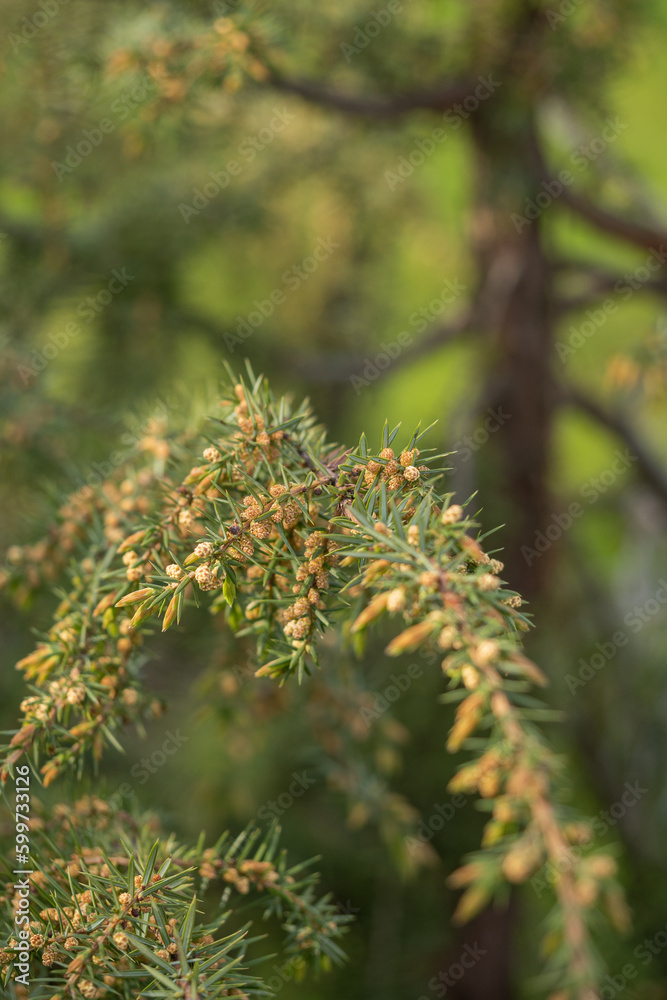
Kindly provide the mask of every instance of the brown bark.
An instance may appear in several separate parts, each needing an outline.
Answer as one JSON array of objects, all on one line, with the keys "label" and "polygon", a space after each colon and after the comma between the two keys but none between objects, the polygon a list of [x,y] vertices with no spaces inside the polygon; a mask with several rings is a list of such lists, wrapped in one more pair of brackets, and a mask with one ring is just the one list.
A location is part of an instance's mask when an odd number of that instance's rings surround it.
[{"label": "brown bark", "polygon": [[549,553],[532,560],[523,555],[522,547],[533,547],[537,532],[545,530],[553,511],[548,485],[551,450],[551,428],[555,397],[551,368],[553,313],[551,267],[544,250],[541,221],[525,219],[525,202],[534,196],[535,177],[531,172],[532,132],[529,121],[519,134],[499,136],[487,119],[480,117],[473,127],[478,161],[478,199],[473,222],[473,237],[479,274],[478,321],[489,343],[488,387],[484,395],[502,410],[504,419],[493,439],[499,456],[491,501],[485,507],[500,507],[507,528],[502,532],[503,557],[506,563],[505,579],[530,601],[540,594],[548,570]]}]

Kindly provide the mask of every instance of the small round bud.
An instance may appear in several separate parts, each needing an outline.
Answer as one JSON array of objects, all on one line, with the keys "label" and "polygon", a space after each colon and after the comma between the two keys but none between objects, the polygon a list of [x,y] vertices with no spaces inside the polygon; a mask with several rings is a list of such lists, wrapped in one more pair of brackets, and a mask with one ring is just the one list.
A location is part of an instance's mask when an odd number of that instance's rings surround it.
[{"label": "small round bud", "polygon": [[470,665],[464,665],[461,671],[461,675],[464,686],[468,689],[471,690],[475,689],[479,683],[479,673]]},{"label": "small round bud", "polygon": [[485,666],[490,664],[498,658],[500,651],[498,643],[493,640],[486,639],[481,641],[476,648],[474,655],[475,662],[480,666]]},{"label": "small round bud", "polygon": [[185,507],[180,512],[178,517],[179,525],[184,528],[189,528],[193,523],[195,519],[195,515],[191,508]]},{"label": "small round bud", "polygon": [[451,625],[446,625],[438,635],[437,644],[440,649],[445,650],[452,647],[457,638],[457,631],[455,627]]},{"label": "small round bud", "polygon": [[199,542],[194,550],[194,555],[200,558],[208,558],[213,554],[214,548],[211,542],[207,541]]},{"label": "small round bud", "polygon": [[417,467],[412,465],[408,465],[404,471],[404,477],[408,482],[412,482],[417,481],[420,477],[420,473]]},{"label": "small round bud", "polygon": [[450,525],[460,521],[463,515],[463,509],[458,505],[454,504],[443,511],[441,518],[441,523],[444,525]]},{"label": "small round bud", "polygon": [[165,571],[167,576],[173,579],[177,580],[182,576],[182,571],[180,567],[176,564],[171,563],[167,566]]},{"label": "small round bud", "polygon": [[209,566],[207,565],[200,565],[195,572],[195,578],[199,586],[203,590],[209,590],[215,585],[213,575]]},{"label": "small round bud", "polygon": [[406,596],[405,591],[401,586],[389,592],[386,605],[388,612],[395,613],[402,610],[406,604]]}]

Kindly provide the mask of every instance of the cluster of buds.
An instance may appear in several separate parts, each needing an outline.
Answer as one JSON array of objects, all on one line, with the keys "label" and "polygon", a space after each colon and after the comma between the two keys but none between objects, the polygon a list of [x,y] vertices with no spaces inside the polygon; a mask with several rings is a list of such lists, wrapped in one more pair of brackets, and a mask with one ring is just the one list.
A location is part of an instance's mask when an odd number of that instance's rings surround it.
[{"label": "cluster of buds", "polygon": [[[116,810],[103,800],[88,796],[74,803],[56,805],[49,814],[37,802],[31,838],[32,872],[25,873],[31,889],[27,897],[16,889],[14,875],[0,885],[0,967],[6,980],[14,975],[19,947],[15,931],[18,913],[27,914],[30,975],[33,980],[48,970],[49,985],[55,996],[114,997],[130,1000],[143,989],[147,960],[161,968],[161,977],[153,992],[167,998],[173,989],[162,992],[167,976],[177,990],[183,974],[183,961],[205,965],[198,979],[201,996],[247,996],[249,987],[264,992],[261,982],[244,978],[245,934],[230,948],[228,923],[229,911],[251,894],[271,894],[270,909],[282,924],[308,941],[313,959],[324,951],[342,955],[335,943],[349,918],[340,916],[327,898],[317,899],[312,890],[316,876],[303,874],[303,866],[285,870],[285,864],[269,860],[276,846],[273,832],[258,842],[259,832],[247,830],[235,838],[222,837],[216,848],[186,847],[161,837],[154,817],[138,822],[133,816]],[[186,919],[211,879],[220,879],[236,892],[231,902],[226,891],[204,925]],[[153,843],[153,849],[141,858],[130,851],[128,834],[139,843]],[[210,981],[218,984],[210,994],[205,987],[212,971],[223,972]],[[235,855],[219,846],[225,843],[237,848]]]},{"label": "cluster of buds", "polygon": [[199,566],[195,572],[194,577],[200,589],[204,591],[212,590],[222,585],[222,579],[218,579],[217,573],[217,569],[206,563]]},{"label": "cluster of buds", "polygon": [[[569,842],[555,789],[556,771],[552,752],[527,720],[519,690],[545,681],[538,668],[520,652],[520,633],[528,627],[519,597],[503,588],[502,563],[484,550],[461,506],[436,493],[428,453],[418,450],[419,434],[396,457],[387,428],[378,454],[370,453],[364,438],[355,454],[328,444],[306,407],[292,415],[286,402],[236,386],[215,447],[204,448],[205,465],[193,467],[178,483],[162,483],[152,499],[151,516],[138,531],[128,515],[141,513],[134,488],[115,486],[118,502],[103,510],[105,541],[118,543],[118,559],[99,572],[99,551],[84,561],[48,639],[22,665],[39,690],[23,701],[24,721],[6,756],[3,775],[33,746],[49,751],[42,769],[45,785],[90,748],[97,754],[109,733],[146,707],[138,679],[140,631],[153,616],[161,616],[163,632],[177,621],[194,592],[223,588],[210,607],[257,638],[258,654],[265,659],[255,674],[283,679],[317,664],[318,639],[344,604],[354,603],[352,633],[360,633],[384,614],[397,615],[404,624],[385,649],[390,657],[418,651],[446,653],[441,667],[458,703],[447,742],[449,751],[476,750],[479,755],[454,778],[454,786],[480,794],[491,806],[479,860],[455,874],[454,884],[465,889],[456,916],[470,918],[503,882],[524,882],[541,864],[557,862],[568,850]],[[578,861],[555,885],[571,967],[589,968],[586,908],[610,896],[609,877]],[[257,888],[287,894],[290,890],[266,869],[214,855],[199,860],[202,878],[220,877],[242,897]],[[314,921],[299,929],[299,948],[317,940]],[[109,940],[124,954],[131,953],[113,935],[129,935],[130,928],[117,923]],[[79,932],[68,925],[63,946]],[[529,719],[539,718],[539,708],[532,706]],[[171,942],[162,941],[162,950],[170,954]]]},{"label": "cluster of buds", "polygon": [[371,486],[377,481],[384,482],[390,490],[395,491],[407,484],[412,486],[418,482],[422,473],[430,471],[428,466],[416,466],[414,463],[419,454],[419,449],[415,448],[401,452],[397,461],[394,450],[390,447],[385,447],[380,452],[377,459],[371,459],[364,465],[357,465],[353,471],[357,474],[363,473],[365,486]]}]

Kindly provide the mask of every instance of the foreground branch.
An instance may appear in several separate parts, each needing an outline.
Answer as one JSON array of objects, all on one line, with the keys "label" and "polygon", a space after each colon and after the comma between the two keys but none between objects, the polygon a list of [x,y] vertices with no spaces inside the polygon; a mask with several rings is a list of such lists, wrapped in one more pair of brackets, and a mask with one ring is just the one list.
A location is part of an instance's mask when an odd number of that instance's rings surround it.
[{"label": "foreground branch", "polygon": [[[466,752],[467,760],[450,783],[450,790],[481,796],[489,810],[482,845],[450,878],[451,887],[464,889],[453,919],[468,921],[493,900],[505,900],[508,886],[543,880],[544,871],[558,871],[546,975],[563,1000],[588,1000],[599,976],[592,935],[602,909],[617,924],[619,907],[614,858],[593,846],[591,824],[573,822],[571,809],[563,810],[560,763],[535,724],[553,717],[529,691],[546,680],[521,649],[521,636],[528,626],[520,596],[503,587],[502,567],[473,536],[476,526],[439,486],[441,457],[419,449],[425,432],[416,431],[401,449],[392,447],[399,430],[384,427],[379,448],[372,452],[364,435],[355,452],[329,444],[306,404],[294,410],[249,371],[249,383],[237,382],[208,428],[204,450],[186,448],[185,474],[167,481],[144,478],[147,504],[138,504],[123,480],[121,490],[106,482],[96,500],[101,506],[89,524],[91,548],[75,572],[52,629],[19,666],[30,685],[19,730],[2,751],[2,778],[34,771],[48,785],[92,755],[96,760],[128,722],[155,711],[141,681],[142,637],[159,622],[163,633],[175,626],[193,603],[207,603],[237,636],[256,640],[257,677],[304,680],[318,666],[321,638],[346,616],[355,650],[362,650],[366,629],[383,616],[398,618],[399,630],[386,648],[387,656],[420,655],[448,685],[440,700],[457,704],[446,744],[451,753]],[[181,941],[181,969],[173,974],[167,933],[147,943],[136,933],[153,868],[150,858],[140,879],[127,877],[127,889],[105,907],[104,947],[112,940],[124,954],[132,945],[159,965],[162,985],[194,983],[198,973]],[[199,868],[204,878],[232,875],[237,891],[248,891],[253,870],[235,843],[223,859],[214,852]],[[299,949],[311,943],[315,958],[337,956],[329,914],[324,912],[320,934],[313,914],[305,914],[308,926],[295,931]],[[67,972],[96,986],[94,953],[85,937]],[[185,994],[219,1000],[218,978],[209,976],[205,992]],[[61,929],[63,951],[77,951],[80,938]],[[156,886],[166,891],[169,869],[161,867]],[[194,917],[185,916],[179,935],[185,937]],[[580,844],[592,845],[587,855],[573,849]],[[155,912],[157,937],[165,921]],[[301,912],[303,900],[286,901]],[[274,881],[263,892],[276,893]]]}]

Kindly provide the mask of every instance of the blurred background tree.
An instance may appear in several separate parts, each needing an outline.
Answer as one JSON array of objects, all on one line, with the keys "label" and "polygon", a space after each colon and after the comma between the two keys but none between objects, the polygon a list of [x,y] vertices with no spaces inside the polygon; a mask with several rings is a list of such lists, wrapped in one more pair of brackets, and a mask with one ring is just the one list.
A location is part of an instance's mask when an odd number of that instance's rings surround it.
[{"label": "blurred background tree", "polygon": [[[0,154],[3,547],[36,542],[52,519],[53,501],[124,461],[135,443],[151,448],[164,421],[195,420],[213,397],[223,357],[239,367],[246,355],[281,388],[311,392],[319,415],[343,442],[383,419],[440,421],[431,437],[451,450],[451,487],[462,500],[477,490],[486,528],[499,524],[508,581],[531,600],[540,628],[528,643],[553,680],[550,701],[567,712],[563,744],[589,815],[617,806],[609,833],[624,841],[634,933],[623,946],[607,945],[611,974],[628,961],[664,990],[665,952],[644,966],[632,950],[664,928],[661,900],[666,812],[663,663],[667,450],[659,434],[666,412],[664,141],[659,133],[667,4],[610,0],[405,0],[370,9],[350,0],[327,5],[228,2],[90,4],[74,0],[7,0],[1,13],[3,150]],[[356,690],[372,698],[388,684],[381,659],[368,649],[360,663],[331,651],[337,670],[297,693],[249,683],[240,657],[213,623],[183,635],[152,671],[188,741],[170,763],[147,780],[133,765],[164,740],[162,723],[108,769],[109,794],[126,782],[183,830],[216,829],[250,818],[288,786],[294,769],[308,767],[319,782],[282,816],[287,840],[301,854],[322,851],[328,883],[358,918],[348,970],[321,984],[285,985],[284,996],[429,997],[444,995],[433,977],[457,960],[465,941],[479,941],[489,954],[448,994],[466,998],[523,996],[536,970],[529,924],[543,915],[539,891],[526,890],[508,912],[489,911],[457,938],[448,923],[456,898],[443,881],[481,820],[468,804],[415,852],[410,827],[449,800],[434,750],[442,741],[441,709],[425,709],[442,683],[429,675],[369,728],[362,722]],[[6,668],[1,681],[9,726],[17,688],[9,667],[29,646],[27,620],[5,613]],[[37,572],[43,553],[35,547],[22,552],[28,583],[7,597],[39,615],[54,605]],[[646,790],[631,808],[618,807],[627,782]]]}]

